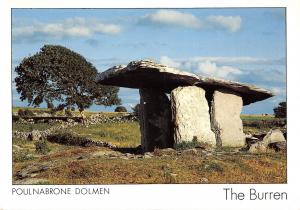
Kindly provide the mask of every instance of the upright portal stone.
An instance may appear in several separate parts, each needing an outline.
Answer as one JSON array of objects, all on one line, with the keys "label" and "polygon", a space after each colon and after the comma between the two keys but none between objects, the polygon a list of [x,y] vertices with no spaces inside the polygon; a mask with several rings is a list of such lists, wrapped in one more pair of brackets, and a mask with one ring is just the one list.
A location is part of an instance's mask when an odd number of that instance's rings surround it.
[{"label": "upright portal stone", "polygon": [[179,87],[175,89],[171,92],[171,103],[172,115],[174,126],[174,139],[177,144],[183,141],[192,141],[195,137],[200,142],[207,143],[214,146],[216,145],[215,134],[212,132],[209,113],[209,109],[207,101],[205,97],[205,91],[201,88],[194,86],[190,86],[186,87]]},{"label": "upright portal stone", "polygon": [[166,94],[162,92],[158,91],[154,89],[140,89],[140,118],[141,140],[141,144],[144,152],[153,151],[155,147],[160,148],[164,148],[173,147],[174,143],[172,132],[173,128],[171,122],[171,107],[170,102]]},{"label": "upright portal stone", "polygon": [[243,105],[243,101],[241,97],[230,91],[224,90],[216,90],[213,95],[213,98],[211,108],[211,116],[212,128],[216,135],[217,145],[220,146],[241,147],[245,145],[245,136],[243,132],[243,125],[240,116]]}]

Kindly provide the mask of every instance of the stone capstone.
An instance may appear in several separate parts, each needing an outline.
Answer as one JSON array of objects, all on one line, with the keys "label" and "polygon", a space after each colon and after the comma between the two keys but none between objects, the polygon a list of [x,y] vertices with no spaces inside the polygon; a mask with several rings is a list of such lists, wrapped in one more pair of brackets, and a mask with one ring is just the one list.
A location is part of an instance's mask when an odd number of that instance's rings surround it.
[{"label": "stone capstone", "polygon": [[142,150],[145,152],[152,151],[156,148],[166,148],[173,147],[174,143],[172,132],[173,129],[171,121],[171,107],[170,102],[166,94],[160,91],[153,89],[140,89],[140,110],[139,114],[141,135],[141,140]]},{"label": "stone capstone", "polygon": [[207,143],[214,146],[216,145],[215,135],[212,131],[210,122],[209,109],[207,101],[205,97],[205,91],[201,88],[194,86],[190,86],[186,87],[179,87],[173,90],[170,95],[172,114],[172,120],[174,124],[174,139],[175,143],[179,143],[185,141],[191,141],[195,139],[200,142]]},{"label": "stone capstone", "polygon": [[245,146],[245,135],[243,132],[243,125],[240,116],[243,105],[243,101],[241,97],[235,93],[230,91],[224,90],[216,90],[213,95],[213,99],[211,103],[211,118],[212,128],[216,136],[216,141],[218,146],[241,147]]},{"label": "stone capstone", "polygon": [[154,62],[150,60],[143,60],[139,61],[133,61],[126,65],[115,66],[97,75],[97,82],[104,85],[109,85],[133,88],[153,88],[169,94],[174,89],[180,86],[198,86],[204,89],[208,92],[213,92],[219,89],[227,89],[240,95],[243,99],[245,105],[269,98],[273,96],[273,93],[269,91],[252,85],[209,77],[206,77],[183,71],[160,64]]}]

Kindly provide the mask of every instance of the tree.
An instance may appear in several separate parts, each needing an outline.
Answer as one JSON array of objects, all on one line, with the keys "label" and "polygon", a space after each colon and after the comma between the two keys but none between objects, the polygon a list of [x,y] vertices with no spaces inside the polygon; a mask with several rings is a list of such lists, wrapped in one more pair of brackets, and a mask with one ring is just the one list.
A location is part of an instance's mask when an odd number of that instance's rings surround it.
[{"label": "tree", "polygon": [[29,105],[38,106],[43,102],[51,105],[55,100],[57,103],[56,110],[62,110],[66,107],[70,107],[77,106],[83,118],[85,118],[83,111],[94,103],[98,105],[103,105],[107,106],[120,104],[121,101],[117,94],[120,88],[109,86],[103,86],[96,83],[97,69],[81,55],[64,47],[55,45],[46,45],[41,48],[39,52],[30,57],[24,58],[20,64],[15,69],[18,76],[15,79],[17,90],[22,101],[27,100]]},{"label": "tree", "polygon": [[127,109],[123,106],[118,106],[115,108],[115,112],[127,112]]},{"label": "tree", "polygon": [[139,117],[140,111],[140,104],[136,104],[133,108],[132,106],[133,114],[137,117]]},{"label": "tree", "polygon": [[275,117],[278,118],[286,118],[286,102],[280,102],[278,106],[273,109],[274,111]]}]

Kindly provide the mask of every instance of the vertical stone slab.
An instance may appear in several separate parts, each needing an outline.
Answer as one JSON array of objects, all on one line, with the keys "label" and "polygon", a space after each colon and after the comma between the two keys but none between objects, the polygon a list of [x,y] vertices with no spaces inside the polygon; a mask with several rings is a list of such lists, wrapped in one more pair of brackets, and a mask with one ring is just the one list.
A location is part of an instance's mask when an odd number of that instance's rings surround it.
[{"label": "vertical stone slab", "polygon": [[143,151],[145,152],[154,150],[154,148],[166,148],[174,146],[174,142],[172,133],[173,131],[171,120],[171,107],[170,102],[166,94],[162,92],[152,89],[139,89],[140,97],[140,121],[141,139],[141,143]]},{"label": "vertical stone slab", "polygon": [[175,89],[171,92],[170,101],[171,99],[172,118],[174,125],[174,139],[175,143],[179,143],[185,141],[192,141],[195,137],[200,142],[207,143],[213,146],[216,146],[215,134],[212,132],[210,120],[208,103],[205,97],[205,90],[199,87],[193,86],[189,86],[185,87],[179,87]]},{"label": "vertical stone slab", "polygon": [[241,97],[237,95],[233,92],[225,90],[216,90],[213,95],[213,100],[211,106],[211,116],[212,128],[216,135],[217,144],[218,146],[241,147],[245,146],[245,136],[243,132],[243,125],[240,116],[243,105],[243,101]]}]

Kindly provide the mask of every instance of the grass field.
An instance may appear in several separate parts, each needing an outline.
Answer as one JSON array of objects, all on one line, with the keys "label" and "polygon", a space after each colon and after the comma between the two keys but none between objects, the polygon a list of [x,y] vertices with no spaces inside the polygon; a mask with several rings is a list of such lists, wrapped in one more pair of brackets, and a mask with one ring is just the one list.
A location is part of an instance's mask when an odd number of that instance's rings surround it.
[{"label": "grass field", "polygon": [[[197,154],[191,153],[176,153],[166,154],[158,152],[154,152],[152,158],[146,158],[142,155],[131,158],[127,158],[127,154],[107,148],[94,146],[88,147],[70,146],[47,142],[50,152],[46,154],[41,154],[36,151],[34,142],[18,139],[13,139],[13,182],[16,184],[119,184],[142,183],[286,183],[286,154],[273,152],[256,154],[237,152],[231,149],[224,149],[206,154],[199,150]],[[128,122],[124,123],[107,123],[85,126],[79,124],[66,130],[91,139],[95,141],[103,141],[111,143],[122,148],[134,148],[140,145],[140,134],[138,122]],[[56,124],[52,125],[46,123],[28,124],[13,123],[13,130],[23,131],[44,130]],[[272,119],[274,116],[256,116],[246,115],[241,118],[249,120]],[[22,171],[29,171],[34,171],[26,177],[21,179],[17,176]],[[36,170],[35,167],[45,166],[47,170]],[[102,114],[111,116],[117,113],[102,113]],[[88,112],[88,117],[94,113]],[[17,111],[17,107],[13,110]]]},{"label": "grass field", "polygon": [[274,118],[274,115],[257,115],[253,114],[253,115],[246,114],[242,114],[241,117],[242,120],[250,120],[254,121],[261,120],[274,120],[275,116]]},{"label": "grass field", "polygon": [[106,141],[104,142],[109,142],[119,147],[136,147],[141,144],[140,143],[141,136],[140,133],[139,126],[138,122],[129,122],[125,123],[109,123],[94,125],[88,126],[90,127],[83,127],[85,126],[78,125],[69,129],[69,131],[74,132],[82,136],[90,138],[96,141],[99,140]]}]

